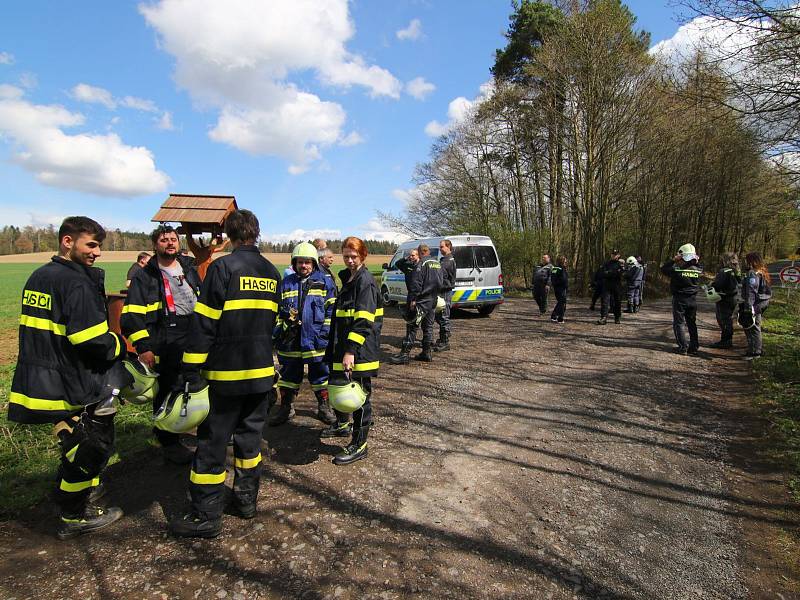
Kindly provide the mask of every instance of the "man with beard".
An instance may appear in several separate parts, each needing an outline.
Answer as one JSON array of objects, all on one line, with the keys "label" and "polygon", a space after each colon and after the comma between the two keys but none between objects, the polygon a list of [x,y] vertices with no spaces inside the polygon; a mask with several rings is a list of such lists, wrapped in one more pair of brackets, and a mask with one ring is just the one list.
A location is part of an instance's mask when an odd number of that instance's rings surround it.
[{"label": "man with beard", "polygon": [[[191,259],[180,254],[180,241],[176,232],[170,225],[163,225],[152,231],[151,238],[155,254],[143,268],[133,276],[121,317],[122,332],[136,349],[141,362],[159,373],[159,393],[153,401],[154,412],[159,408],[171,391],[178,377],[191,317],[194,310],[201,281]],[[154,428],[156,437],[162,447],[165,460],[174,464],[188,464],[192,459],[192,452],[180,443],[178,434]]]}]

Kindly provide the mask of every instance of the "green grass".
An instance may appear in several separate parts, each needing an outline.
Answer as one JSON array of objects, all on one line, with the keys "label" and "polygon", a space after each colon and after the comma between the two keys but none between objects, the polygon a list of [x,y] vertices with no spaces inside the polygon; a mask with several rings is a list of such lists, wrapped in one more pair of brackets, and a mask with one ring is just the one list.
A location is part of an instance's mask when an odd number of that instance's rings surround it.
[{"label": "green grass", "polygon": [[800,501],[800,294],[796,290],[788,298],[785,290],[777,290],[766,313],[763,326],[764,336],[764,356],[754,363],[754,370],[761,389],[757,403],[759,409],[771,424],[774,434],[772,441],[779,457],[787,463],[793,474],[790,480],[790,486],[795,497]]},{"label": "green grass", "polygon": [[[14,369],[13,356],[17,353],[15,348],[0,348],[0,355],[12,358],[0,363],[0,518],[9,518],[46,498],[52,490],[59,458],[59,451],[56,439],[52,434],[52,425],[21,425],[7,421],[8,394]],[[0,324],[0,343],[15,346],[22,290],[30,274],[41,265],[35,264],[0,264]],[[112,464],[153,445],[151,430],[151,407],[126,404],[116,418],[117,453],[112,459]],[[106,272],[106,289],[111,293],[123,288],[129,263],[98,263]],[[372,267],[371,271],[380,284],[381,267]],[[282,274],[287,265],[275,265]]]}]

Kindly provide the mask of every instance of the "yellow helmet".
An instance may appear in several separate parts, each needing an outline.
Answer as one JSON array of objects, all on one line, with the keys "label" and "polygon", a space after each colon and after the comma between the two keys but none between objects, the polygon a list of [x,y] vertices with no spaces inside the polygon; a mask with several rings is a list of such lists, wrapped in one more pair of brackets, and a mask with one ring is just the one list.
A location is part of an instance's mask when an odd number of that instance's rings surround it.
[{"label": "yellow helmet", "polygon": [[151,370],[137,359],[127,359],[123,361],[123,366],[128,373],[133,377],[133,383],[121,388],[119,395],[125,400],[135,404],[143,404],[151,402],[159,393],[158,374]]},{"label": "yellow helmet", "polygon": [[185,391],[172,393],[154,415],[154,423],[156,428],[175,433],[185,433],[195,428],[203,422],[207,416],[210,408],[208,386],[196,392],[189,392],[189,386],[187,382]]},{"label": "yellow helmet", "polygon": [[305,242],[301,242],[294,247],[291,256],[291,261],[293,265],[295,258],[302,258],[311,259],[315,265],[318,263],[318,251],[311,243]]},{"label": "yellow helmet", "polygon": [[435,308],[435,312],[440,313],[445,309],[446,305],[445,299],[440,296],[437,296],[437,300]]},{"label": "yellow helmet", "polygon": [[334,385],[330,384],[327,386],[330,404],[333,409],[345,413],[352,413],[361,408],[366,401],[367,395],[360,384],[354,381],[351,381],[343,385]]}]

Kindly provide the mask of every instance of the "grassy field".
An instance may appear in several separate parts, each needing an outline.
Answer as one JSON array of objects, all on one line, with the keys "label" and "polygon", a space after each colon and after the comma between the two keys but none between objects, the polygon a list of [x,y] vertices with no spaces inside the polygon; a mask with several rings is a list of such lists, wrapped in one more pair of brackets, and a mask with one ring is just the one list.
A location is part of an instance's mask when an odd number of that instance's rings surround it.
[{"label": "grassy field", "polygon": [[[45,498],[50,491],[55,477],[59,453],[51,425],[28,426],[11,423],[6,418],[9,389],[17,353],[17,333],[22,289],[29,276],[40,264],[20,263],[16,264],[0,264],[0,324],[0,518],[8,518]],[[116,418],[117,450],[112,463],[127,455],[144,449],[152,444],[150,407],[126,404]],[[100,265],[106,272],[106,290],[112,293],[124,287],[129,262],[108,262]],[[379,277],[379,265],[370,265],[370,269]],[[281,273],[287,265],[276,265]]]},{"label": "grassy field", "polygon": [[800,501],[800,290],[795,290],[788,298],[786,290],[775,289],[775,296],[765,314],[764,325],[764,356],[755,362],[754,371],[762,390],[757,404],[772,426],[774,433],[773,439],[777,453],[787,462],[793,473],[790,485],[796,498]]}]

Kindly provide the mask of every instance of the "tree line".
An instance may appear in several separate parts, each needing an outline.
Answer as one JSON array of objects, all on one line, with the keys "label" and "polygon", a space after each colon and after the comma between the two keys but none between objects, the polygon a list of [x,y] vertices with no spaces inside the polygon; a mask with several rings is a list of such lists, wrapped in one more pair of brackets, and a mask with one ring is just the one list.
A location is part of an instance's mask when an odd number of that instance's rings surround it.
[{"label": "tree line", "polygon": [[506,47],[498,50],[492,71],[493,92],[474,107],[470,115],[433,144],[429,160],[417,166],[414,178],[415,188],[404,214],[382,216],[384,220],[412,235],[446,235],[458,230],[490,235],[496,242],[506,276],[527,282],[531,264],[544,252],[567,255],[580,288],[585,289],[592,273],[613,247],[655,262],[673,255],[681,244],[693,242],[710,269],[716,267],[716,255],[724,251],[758,250],[771,257],[791,253],[800,233],[800,194],[792,170],[769,157],[777,142],[763,138],[763,128],[736,104],[737,89],[720,64],[699,52],[687,59],[662,58],[649,52],[650,34],[635,29],[635,17],[620,0],[602,0],[551,2],[525,0],[513,2]]},{"label": "tree line", "polygon": [[[56,252],[58,248],[58,229],[52,225],[44,227],[25,226],[21,228],[12,225],[0,227],[0,255],[21,254],[40,252]],[[107,230],[107,237],[103,244],[104,250],[117,251],[152,251],[150,233],[115,230]],[[259,243],[259,249],[263,252],[290,253],[295,245],[303,240],[284,242],[271,242],[267,241]],[[375,254],[393,254],[397,247],[397,243],[381,240],[365,240],[369,252]],[[342,240],[328,240],[327,244],[336,254],[341,251]],[[209,243],[208,238],[204,242]]]}]

